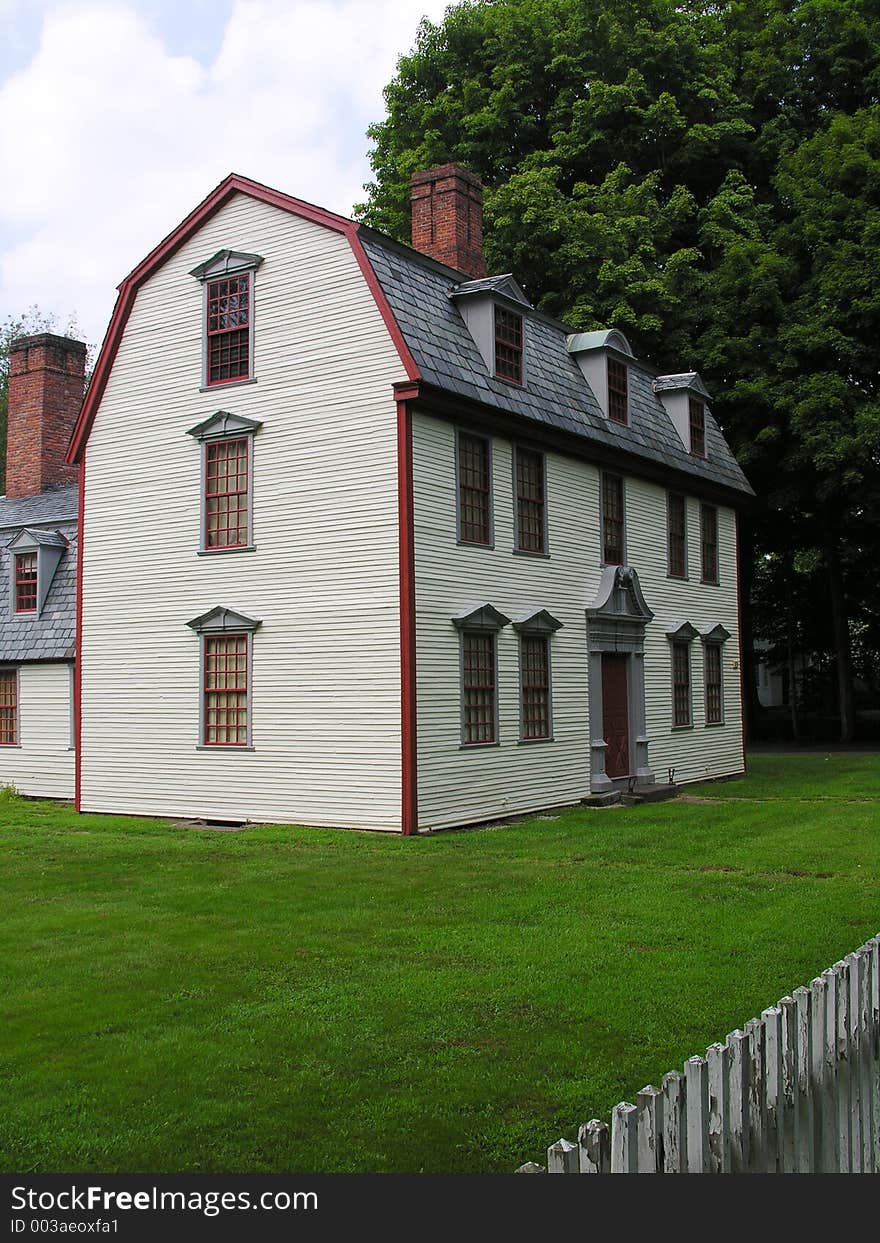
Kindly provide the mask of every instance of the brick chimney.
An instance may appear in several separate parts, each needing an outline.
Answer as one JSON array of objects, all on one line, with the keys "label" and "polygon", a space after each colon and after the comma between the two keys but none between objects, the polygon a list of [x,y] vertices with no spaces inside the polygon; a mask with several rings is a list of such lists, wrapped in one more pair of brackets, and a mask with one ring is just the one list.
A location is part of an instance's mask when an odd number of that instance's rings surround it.
[{"label": "brick chimney", "polygon": [[473,278],[485,276],[487,271],[482,248],[482,183],[476,175],[452,163],[412,174],[410,192],[412,212],[411,239],[415,249]]},{"label": "brick chimney", "polygon": [[13,497],[36,495],[46,489],[77,482],[77,468],[66,463],[65,457],[71,433],[83,402],[86,344],[47,332],[17,339],[10,346],[9,370],[6,481],[6,496]]}]

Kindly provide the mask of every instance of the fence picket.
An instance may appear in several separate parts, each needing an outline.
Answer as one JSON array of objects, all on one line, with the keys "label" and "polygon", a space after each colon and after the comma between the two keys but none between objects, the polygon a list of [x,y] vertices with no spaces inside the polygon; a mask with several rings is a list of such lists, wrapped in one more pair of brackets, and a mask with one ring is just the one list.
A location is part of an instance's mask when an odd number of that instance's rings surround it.
[{"label": "fence picket", "polygon": [[709,1104],[709,1153],[712,1173],[729,1173],[731,1168],[730,1151],[730,1114],[729,1083],[730,1051],[726,1044],[716,1043],[707,1049]]},{"label": "fence picket", "polygon": [[816,977],[811,981],[812,1007],[813,1020],[810,1065],[813,1085],[813,1114],[814,1172],[825,1172],[828,1158],[828,1141],[830,1134],[830,1093],[827,1078],[828,1067],[825,1058],[826,1036],[826,1000],[827,984],[824,978]]},{"label": "fence picket", "polygon": [[783,1138],[785,1123],[785,1104],[783,1086],[783,1045],[782,1010],[778,1005],[762,1011],[765,1032],[766,1090],[766,1116],[767,1172],[781,1173],[783,1169]]},{"label": "fence picket", "polygon": [[547,1173],[578,1173],[578,1149],[576,1145],[569,1142],[561,1137],[557,1142],[547,1148]]},{"label": "fence picket", "polygon": [[605,1174],[610,1172],[611,1162],[610,1137],[608,1125],[597,1119],[591,1119],[588,1123],[580,1127],[578,1132],[579,1164],[580,1173]]},{"label": "fence picket", "polygon": [[813,1171],[815,1158],[813,1108],[811,1077],[812,1043],[812,995],[806,987],[798,987],[793,994],[796,1003],[797,1025],[797,1113],[798,1123],[797,1146],[797,1168],[800,1173],[809,1173]]},{"label": "fence picket", "polygon": [[673,1071],[666,1074],[661,1082],[664,1097],[663,1114],[663,1134],[664,1138],[663,1173],[685,1173],[687,1168],[686,1157],[687,1150],[686,1133],[686,1080],[681,1073]]},{"label": "fence picket", "polygon": [[797,1173],[797,1129],[798,1125],[797,1106],[797,1006],[793,997],[785,996],[779,1003],[782,1014],[782,1080],[783,1102],[782,1157],[781,1173]]},{"label": "fence picket", "polygon": [[873,1098],[877,1088],[873,1082],[871,1048],[872,1007],[871,988],[871,964],[867,947],[862,947],[856,953],[858,976],[859,1016],[859,1050],[860,1107],[862,1148],[862,1168],[865,1173],[874,1173],[874,1147],[872,1131]]},{"label": "fence picket", "polygon": [[745,1173],[749,1168],[750,1160],[748,1111],[750,1062],[749,1057],[749,1038],[747,1033],[738,1029],[729,1035],[727,1041],[730,1052],[729,1091],[731,1138],[730,1147],[732,1173]]},{"label": "fence picket", "polygon": [[841,960],[834,967],[838,983],[837,994],[836,1054],[838,1070],[838,1111],[839,1167],[841,1173],[854,1172],[852,1157],[852,1103],[849,1046],[849,1012],[850,996],[849,965]]},{"label": "fence picket", "polygon": [[709,1120],[708,1064],[705,1058],[693,1055],[685,1064],[685,1072],[687,1088],[687,1173],[706,1173],[710,1171],[708,1124]]},{"label": "fence picket", "polygon": [[637,1112],[636,1107],[630,1103],[620,1102],[612,1112],[611,1151],[611,1173],[638,1173]]},{"label": "fence picket", "polygon": [[872,1080],[874,1087],[872,1099],[872,1136],[875,1172],[880,1172],[880,937],[874,937],[868,944],[870,961],[871,993],[870,1059]]},{"label": "fence picket", "polygon": [[858,958],[856,954],[848,954],[845,960],[849,969],[849,993],[848,1038],[850,1070],[851,1111],[851,1151],[852,1169],[854,1173],[864,1173],[863,1154],[863,1121],[864,1103],[861,1079],[861,1044],[860,1013],[861,1009],[860,980]]},{"label": "fence picket", "polygon": [[663,1092],[652,1085],[648,1085],[637,1094],[636,1106],[637,1110],[637,1164],[639,1173],[662,1173],[664,1140],[663,1129]]},{"label": "fence picket", "polygon": [[746,1022],[745,1029],[749,1037],[750,1080],[749,1085],[749,1131],[750,1159],[749,1168],[751,1172],[763,1172],[767,1167],[764,1116],[764,1097],[765,1093],[764,1036],[763,1026],[759,1019],[753,1019]]},{"label": "fence picket", "polygon": [[831,968],[823,972],[826,988],[825,1059],[825,1080],[828,1091],[828,1111],[823,1120],[825,1127],[825,1153],[823,1173],[841,1173],[840,1131],[839,1126],[839,1103],[840,1089],[837,1050],[837,1025],[839,986],[839,975]]}]

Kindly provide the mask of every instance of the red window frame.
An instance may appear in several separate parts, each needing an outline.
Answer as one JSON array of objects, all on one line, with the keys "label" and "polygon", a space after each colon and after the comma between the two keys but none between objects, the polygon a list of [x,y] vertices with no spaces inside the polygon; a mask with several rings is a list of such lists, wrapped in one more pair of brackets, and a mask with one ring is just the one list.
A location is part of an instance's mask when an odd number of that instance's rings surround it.
[{"label": "red window frame", "polygon": [[484,745],[496,742],[497,733],[496,636],[491,632],[463,631],[461,636],[462,654],[462,745]]},{"label": "red window frame", "polygon": [[522,634],[520,639],[521,683],[521,736],[524,741],[547,739],[551,737],[550,664],[549,639],[546,635],[534,635]]},{"label": "red window frame", "polygon": [[609,565],[625,564],[625,510],[623,477],[603,471],[602,476],[602,540],[603,562]]},{"label": "red window frame", "polygon": [[544,455],[537,451],[516,447],[515,452],[515,464],[517,511],[517,551],[535,554],[546,554],[546,492]]},{"label": "red window frame", "polygon": [[458,435],[458,446],[459,540],[463,543],[487,546],[491,544],[491,495],[490,442],[484,437],[462,432]]},{"label": "red window frame", "polygon": [[686,550],[687,540],[686,499],[684,495],[676,493],[669,493],[667,514],[668,522],[668,572],[670,577],[685,579],[687,575],[687,561]]},{"label": "red window frame", "polygon": [[703,403],[693,398],[689,398],[690,454],[705,458],[706,454],[705,435],[705,408]]},{"label": "red window frame", "polygon": [[205,442],[204,473],[205,486],[204,505],[204,548],[211,549],[246,547],[249,543],[250,436]]},{"label": "red window frame", "polygon": [[704,647],[704,662],[706,705],[706,725],[723,724],[723,666],[721,645],[717,643],[706,643]]},{"label": "red window frame", "polygon": [[523,350],[523,316],[504,307],[494,305],[495,377],[521,385],[523,370],[522,366]]},{"label": "red window frame", "polygon": [[718,512],[715,506],[705,504],[701,505],[701,581],[708,584],[717,585],[719,581],[718,552]]},{"label": "red window frame", "polygon": [[617,360],[609,357],[607,365],[608,401],[609,418],[613,421],[622,425],[628,425],[628,368]]},{"label": "red window frame", "polygon": [[14,555],[15,613],[26,613],[37,612],[37,603],[38,565],[36,551],[18,553]]},{"label": "red window frame", "polygon": [[207,282],[206,309],[206,384],[210,386],[229,383],[250,377],[250,337],[252,317],[252,273],[246,273],[220,278]]},{"label": "red window frame", "polygon": [[18,746],[18,673],[16,669],[1,669],[0,674],[0,746]]},{"label": "red window frame", "polygon": [[672,642],[673,721],[674,728],[688,728],[692,723],[691,686],[690,673],[690,645],[685,642]]},{"label": "red window frame", "polygon": [[202,744],[207,747],[243,747],[249,744],[250,709],[249,676],[249,636],[245,633],[215,634],[203,635],[202,678]]}]

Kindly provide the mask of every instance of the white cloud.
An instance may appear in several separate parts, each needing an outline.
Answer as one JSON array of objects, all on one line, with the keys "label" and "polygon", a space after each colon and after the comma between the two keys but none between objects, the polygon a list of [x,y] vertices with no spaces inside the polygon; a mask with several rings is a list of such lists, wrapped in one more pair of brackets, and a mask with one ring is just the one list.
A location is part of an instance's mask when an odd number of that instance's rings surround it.
[{"label": "white cloud", "polygon": [[173,55],[135,3],[57,1],[48,7],[38,50],[28,65],[0,86],[0,160],[6,187],[0,199],[0,320],[34,303],[64,318],[75,309],[84,335],[94,342],[102,337],[118,281],[229,171],[239,172],[342,213],[349,213],[368,175],[366,125],[383,114],[382,87],[391,78],[397,56],[411,48],[421,15],[440,19],[446,0],[235,0],[214,63],[202,64],[191,56]]}]

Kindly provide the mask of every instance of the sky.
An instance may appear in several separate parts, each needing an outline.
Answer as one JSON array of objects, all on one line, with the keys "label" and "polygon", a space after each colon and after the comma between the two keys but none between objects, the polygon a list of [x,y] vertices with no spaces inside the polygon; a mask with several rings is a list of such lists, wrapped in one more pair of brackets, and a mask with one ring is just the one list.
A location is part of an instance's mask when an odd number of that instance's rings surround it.
[{"label": "sky", "polygon": [[217,184],[232,170],[347,216],[363,197],[363,184],[370,179],[366,126],[385,115],[381,89],[393,76],[397,58],[411,49],[422,16],[439,22],[449,0],[0,0],[0,170],[0,323],[34,306],[57,316],[60,328],[74,315],[81,338],[96,346],[102,340],[120,280]]}]

